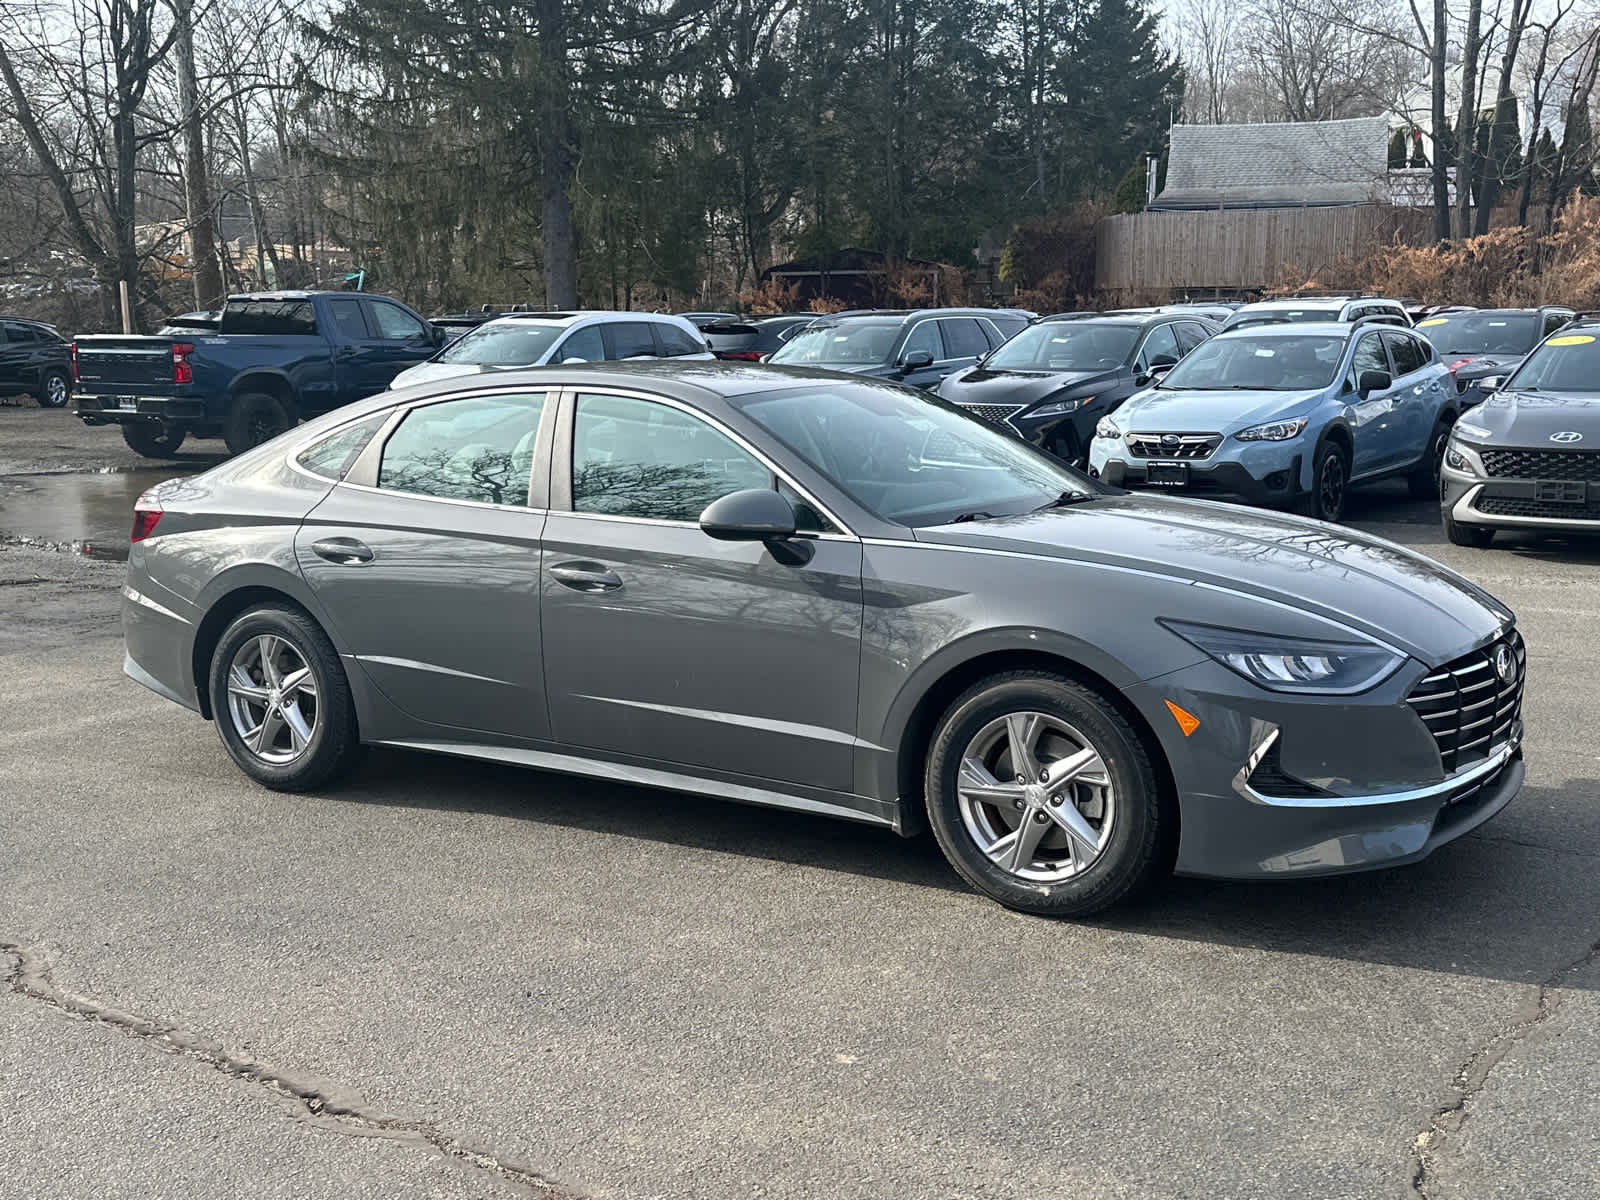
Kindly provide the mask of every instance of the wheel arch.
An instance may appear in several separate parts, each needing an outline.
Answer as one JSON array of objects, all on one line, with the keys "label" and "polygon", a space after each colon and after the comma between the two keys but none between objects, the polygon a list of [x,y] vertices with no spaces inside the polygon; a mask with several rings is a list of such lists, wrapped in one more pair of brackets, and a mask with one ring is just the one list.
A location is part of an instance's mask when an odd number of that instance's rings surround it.
[{"label": "wheel arch", "polygon": [[250,369],[238,376],[229,386],[229,402],[234,402],[244,395],[252,393],[264,393],[272,396],[284,404],[292,418],[298,414],[299,398],[297,390],[285,374],[272,370]]},{"label": "wheel arch", "polygon": [[947,662],[915,688],[908,687],[896,705],[893,736],[892,777],[883,781],[880,795],[898,798],[900,830],[908,836],[923,831],[927,821],[923,776],[928,752],[940,721],[958,696],[984,678],[1019,670],[1035,670],[1063,676],[1091,690],[1122,716],[1143,742],[1166,797],[1171,803],[1173,847],[1177,845],[1179,810],[1176,780],[1165,749],[1145,715],[1127,698],[1110,676],[1127,674],[1106,662],[1091,665],[1086,659],[1098,657],[1094,652],[1080,653],[1066,646],[1037,647],[986,645],[957,661]]},{"label": "wheel arch", "polygon": [[332,642],[333,636],[314,601],[298,581],[269,568],[239,567],[218,577],[202,596],[199,604],[205,614],[197,625],[191,648],[190,667],[201,714],[209,720],[214,718],[208,686],[211,660],[225,630],[242,612],[268,604],[298,610],[320,627]]}]

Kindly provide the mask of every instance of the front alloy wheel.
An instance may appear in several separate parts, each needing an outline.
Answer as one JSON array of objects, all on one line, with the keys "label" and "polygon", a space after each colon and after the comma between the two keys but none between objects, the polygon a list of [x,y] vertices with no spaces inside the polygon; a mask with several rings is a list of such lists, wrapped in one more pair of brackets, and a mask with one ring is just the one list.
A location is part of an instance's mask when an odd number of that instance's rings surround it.
[{"label": "front alloy wheel", "polygon": [[1042,915],[1073,916],[1097,912],[1133,895],[1170,867],[1176,827],[1144,740],[1117,707],[1082,683],[1044,671],[1015,671],[981,681],[957,699],[940,724],[931,744],[924,785],[930,824],[942,850],[958,873],[981,892],[1009,907]]}]

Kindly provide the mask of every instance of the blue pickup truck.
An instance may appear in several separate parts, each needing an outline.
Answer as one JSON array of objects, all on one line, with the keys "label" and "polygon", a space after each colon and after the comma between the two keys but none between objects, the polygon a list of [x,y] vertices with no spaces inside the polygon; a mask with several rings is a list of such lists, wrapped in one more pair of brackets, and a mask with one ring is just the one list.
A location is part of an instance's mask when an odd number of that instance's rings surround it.
[{"label": "blue pickup truck", "polygon": [[398,372],[435,354],[445,335],[405,305],[386,297],[346,292],[293,291],[234,295],[226,301],[217,330],[162,336],[90,335],[73,341],[74,397],[79,417],[88,425],[120,424],[127,444],[145,458],[170,458],[187,437],[222,437],[230,453],[238,454],[292,427],[297,421],[384,390]]}]

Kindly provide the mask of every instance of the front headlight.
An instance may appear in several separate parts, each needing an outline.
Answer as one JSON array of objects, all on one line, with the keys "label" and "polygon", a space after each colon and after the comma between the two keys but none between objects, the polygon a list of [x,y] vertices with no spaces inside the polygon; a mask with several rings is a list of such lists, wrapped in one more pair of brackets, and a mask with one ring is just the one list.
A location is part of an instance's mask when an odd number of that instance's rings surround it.
[{"label": "front headlight", "polygon": [[1117,439],[1122,436],[1122,432],[1117,424],[1109,417],[1104,417],[1097,424],[1094,437],[1104,439]]},{"label": "front headlight", "polygon": [[1252,427],[1236,432],[1233,436],[1240,441],[1282,441],[1292,439],[1304,431],[1308,422],[1308,418],[1298,418],[1290,420],[1276,421]]},{"label": "front headlight", "polygon": [[1025,415],[1030,418],[1051,417],[1069,414],[1090,402],[1093,396],[1074,399],[1053,401],[1031,411]]},{"label": "front headlight", "polygon": [[1345,695],[1366,691],[1384,680],[1402,665],[1405,656],[1370,642],[1335,642],[1294,638],[1164,620],[1163,625],[1242,677],[1268,690],[1280,692]]},{"label": "front headlight", "polygon": [[1487,472],[1476,448],[1453,436],[1446,446],[1444,457],[1445,464],[1451,469],[1478,477],[1486,477]]}]

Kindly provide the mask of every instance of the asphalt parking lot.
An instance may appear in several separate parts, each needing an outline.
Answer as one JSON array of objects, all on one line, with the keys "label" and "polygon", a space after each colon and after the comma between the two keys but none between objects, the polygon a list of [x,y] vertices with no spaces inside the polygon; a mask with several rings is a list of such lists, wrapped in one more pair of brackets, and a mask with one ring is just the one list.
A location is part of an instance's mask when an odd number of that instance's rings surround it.
[{"label": "asphalt parking lot", "polygon": [[[373,753],[351,784],[329,795],[283,796],[254,787],[231,765],[209,725],[123,679],[116,612],[121,568],[72,549],[108,545],[135,458],[112,429],[84,429],[69,413],[0,406],[0,974],[0,1195],[24,1197],[645,1197],[1009,1200],[1096,1197],[1596,1197],[1600,1186],[1600,756],[1584,682],[1600,673],[1600,543],[1504,537],[1488,552],[1449,547],[1432,508],[1388,487],[1352,498],[1351,523],[1440,557],[1513,605],[1530,648],[1526,790],[1505,814],[1416,867],[1371,876],[1266,886],[1180,880],[1138,907],[1082,924],[1012,915],[964,889],[929,842],[799,815],[394,752]],[[184,470],[216,461],[201,442]]]}]

